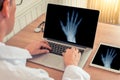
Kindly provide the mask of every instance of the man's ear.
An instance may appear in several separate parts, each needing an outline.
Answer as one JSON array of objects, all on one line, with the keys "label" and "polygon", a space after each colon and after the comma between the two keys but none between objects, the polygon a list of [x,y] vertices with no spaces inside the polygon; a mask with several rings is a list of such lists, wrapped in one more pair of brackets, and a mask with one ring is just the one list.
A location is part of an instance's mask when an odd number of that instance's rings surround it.
[{"label": "man's ear", "polygon": [[9,9],[10,1],[8,0],[4,0],[3,7],[2,12],[1,10],[3,17],[9,18],[7,17],[9,17]]}]

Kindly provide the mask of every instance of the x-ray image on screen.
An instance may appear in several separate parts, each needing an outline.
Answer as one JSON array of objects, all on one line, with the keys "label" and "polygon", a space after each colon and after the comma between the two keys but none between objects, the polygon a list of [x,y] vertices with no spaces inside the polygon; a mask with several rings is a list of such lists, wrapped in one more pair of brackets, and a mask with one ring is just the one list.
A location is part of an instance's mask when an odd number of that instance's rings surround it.
[{"label": "x-ray image on screen", "polygon": [[93,48],[94,41],[97,25],[99,13],[99,11],[90,9],[81,8],[66,6],[57,5],[57,6],[54,4],[48,4],[46,19],[45,25],[45,29],[44,38],[55,40],[68,43],[68,44],[72,44],[86,47]]},{"label": "x-ray image on screen", "polygon": [[[66,16],[67,20],[68,21],[64,22],[61,20],[60,19],[60,24],[63,31],[67,38],[67,41],[71,42],[76,43],[76,37],[75,37],[77,30],[78,26],[82,20],[82,18],[80,18],[77,22],[78,17],[78,13],[75,13],[73,10],[71,17],[69,11],[67,14],[67,18]],[[64,23],[66,24],[63,24]]]},{"label": "x-ray image on screen", "polygon": [[104,68],[109,69],[120,70],[120,48],[107,45],[103,44],[101,44],[95,55],[95,57],[93,59],[92,64],[100,66]]}]

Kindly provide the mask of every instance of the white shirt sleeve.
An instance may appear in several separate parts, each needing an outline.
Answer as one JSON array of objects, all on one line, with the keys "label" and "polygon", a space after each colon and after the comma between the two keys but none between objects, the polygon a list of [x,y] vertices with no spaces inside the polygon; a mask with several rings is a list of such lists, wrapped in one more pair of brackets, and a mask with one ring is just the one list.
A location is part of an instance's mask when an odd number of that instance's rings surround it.
[{"label": "white shirt sleeve", "polygon": [[62,80],[90,80],[90,77],[88,73],[86,72],[81,68],[77,66],[71,65],[67,67],[66,68],[64,72]]},{"label": "white shirt sleeve", "polygon": [[41,69],[39,69],[31,68],[26,66],[26,60],[30,58],[32,58],[32,57],[28,51],[24,49],[12,46],[5,45],[4,43],[0,43],[0,80],[55,80],[49,76],[47,72]]},{"label": "white shirt sleeve", "polygon": [[[32,57],[27,50],[11,46],[8,46],[4,44],[0,43],[0,65],[1,63],[0,70],[0,80],[19,80],[17,79],[22,80],[29,80],[27,79],[32,80],[55,80],[49,76],[47,72],[41,69],[37,69],[28,67],[26,65],[26,59],[30,58]],[[83,70],[80,68],[76,66],[70,65],[72,66],[68,66],[65,70],[63,77],[63,80],[89,80],[90,78],[88,74]]]}]

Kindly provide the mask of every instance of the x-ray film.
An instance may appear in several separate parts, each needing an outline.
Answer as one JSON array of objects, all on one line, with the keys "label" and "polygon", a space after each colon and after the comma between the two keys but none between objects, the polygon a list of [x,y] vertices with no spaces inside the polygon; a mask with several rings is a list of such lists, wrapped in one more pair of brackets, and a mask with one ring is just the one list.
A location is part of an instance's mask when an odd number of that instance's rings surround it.
[{"label": "x-ray film", "polygon": [[96,52],[90,64],[92,66],[103,69],[114,72],[120,73],[120,47],[107,44],[101,43],[96,51]]}]

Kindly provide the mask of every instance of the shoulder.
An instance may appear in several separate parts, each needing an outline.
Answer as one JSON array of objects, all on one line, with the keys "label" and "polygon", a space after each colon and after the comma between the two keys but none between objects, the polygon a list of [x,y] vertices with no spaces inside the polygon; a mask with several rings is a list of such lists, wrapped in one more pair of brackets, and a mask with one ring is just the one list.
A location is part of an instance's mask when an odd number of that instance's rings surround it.
[{"label": "shoulder", "polygon": [[31,56],[27,50],[25,49],[20,48],[18,47],[5,45],[4,43],[0,43],[0,58],[5,58],[9,59],[9,58],[13,59],[17,59],[15,58],[20,59],[31,58]]}]

